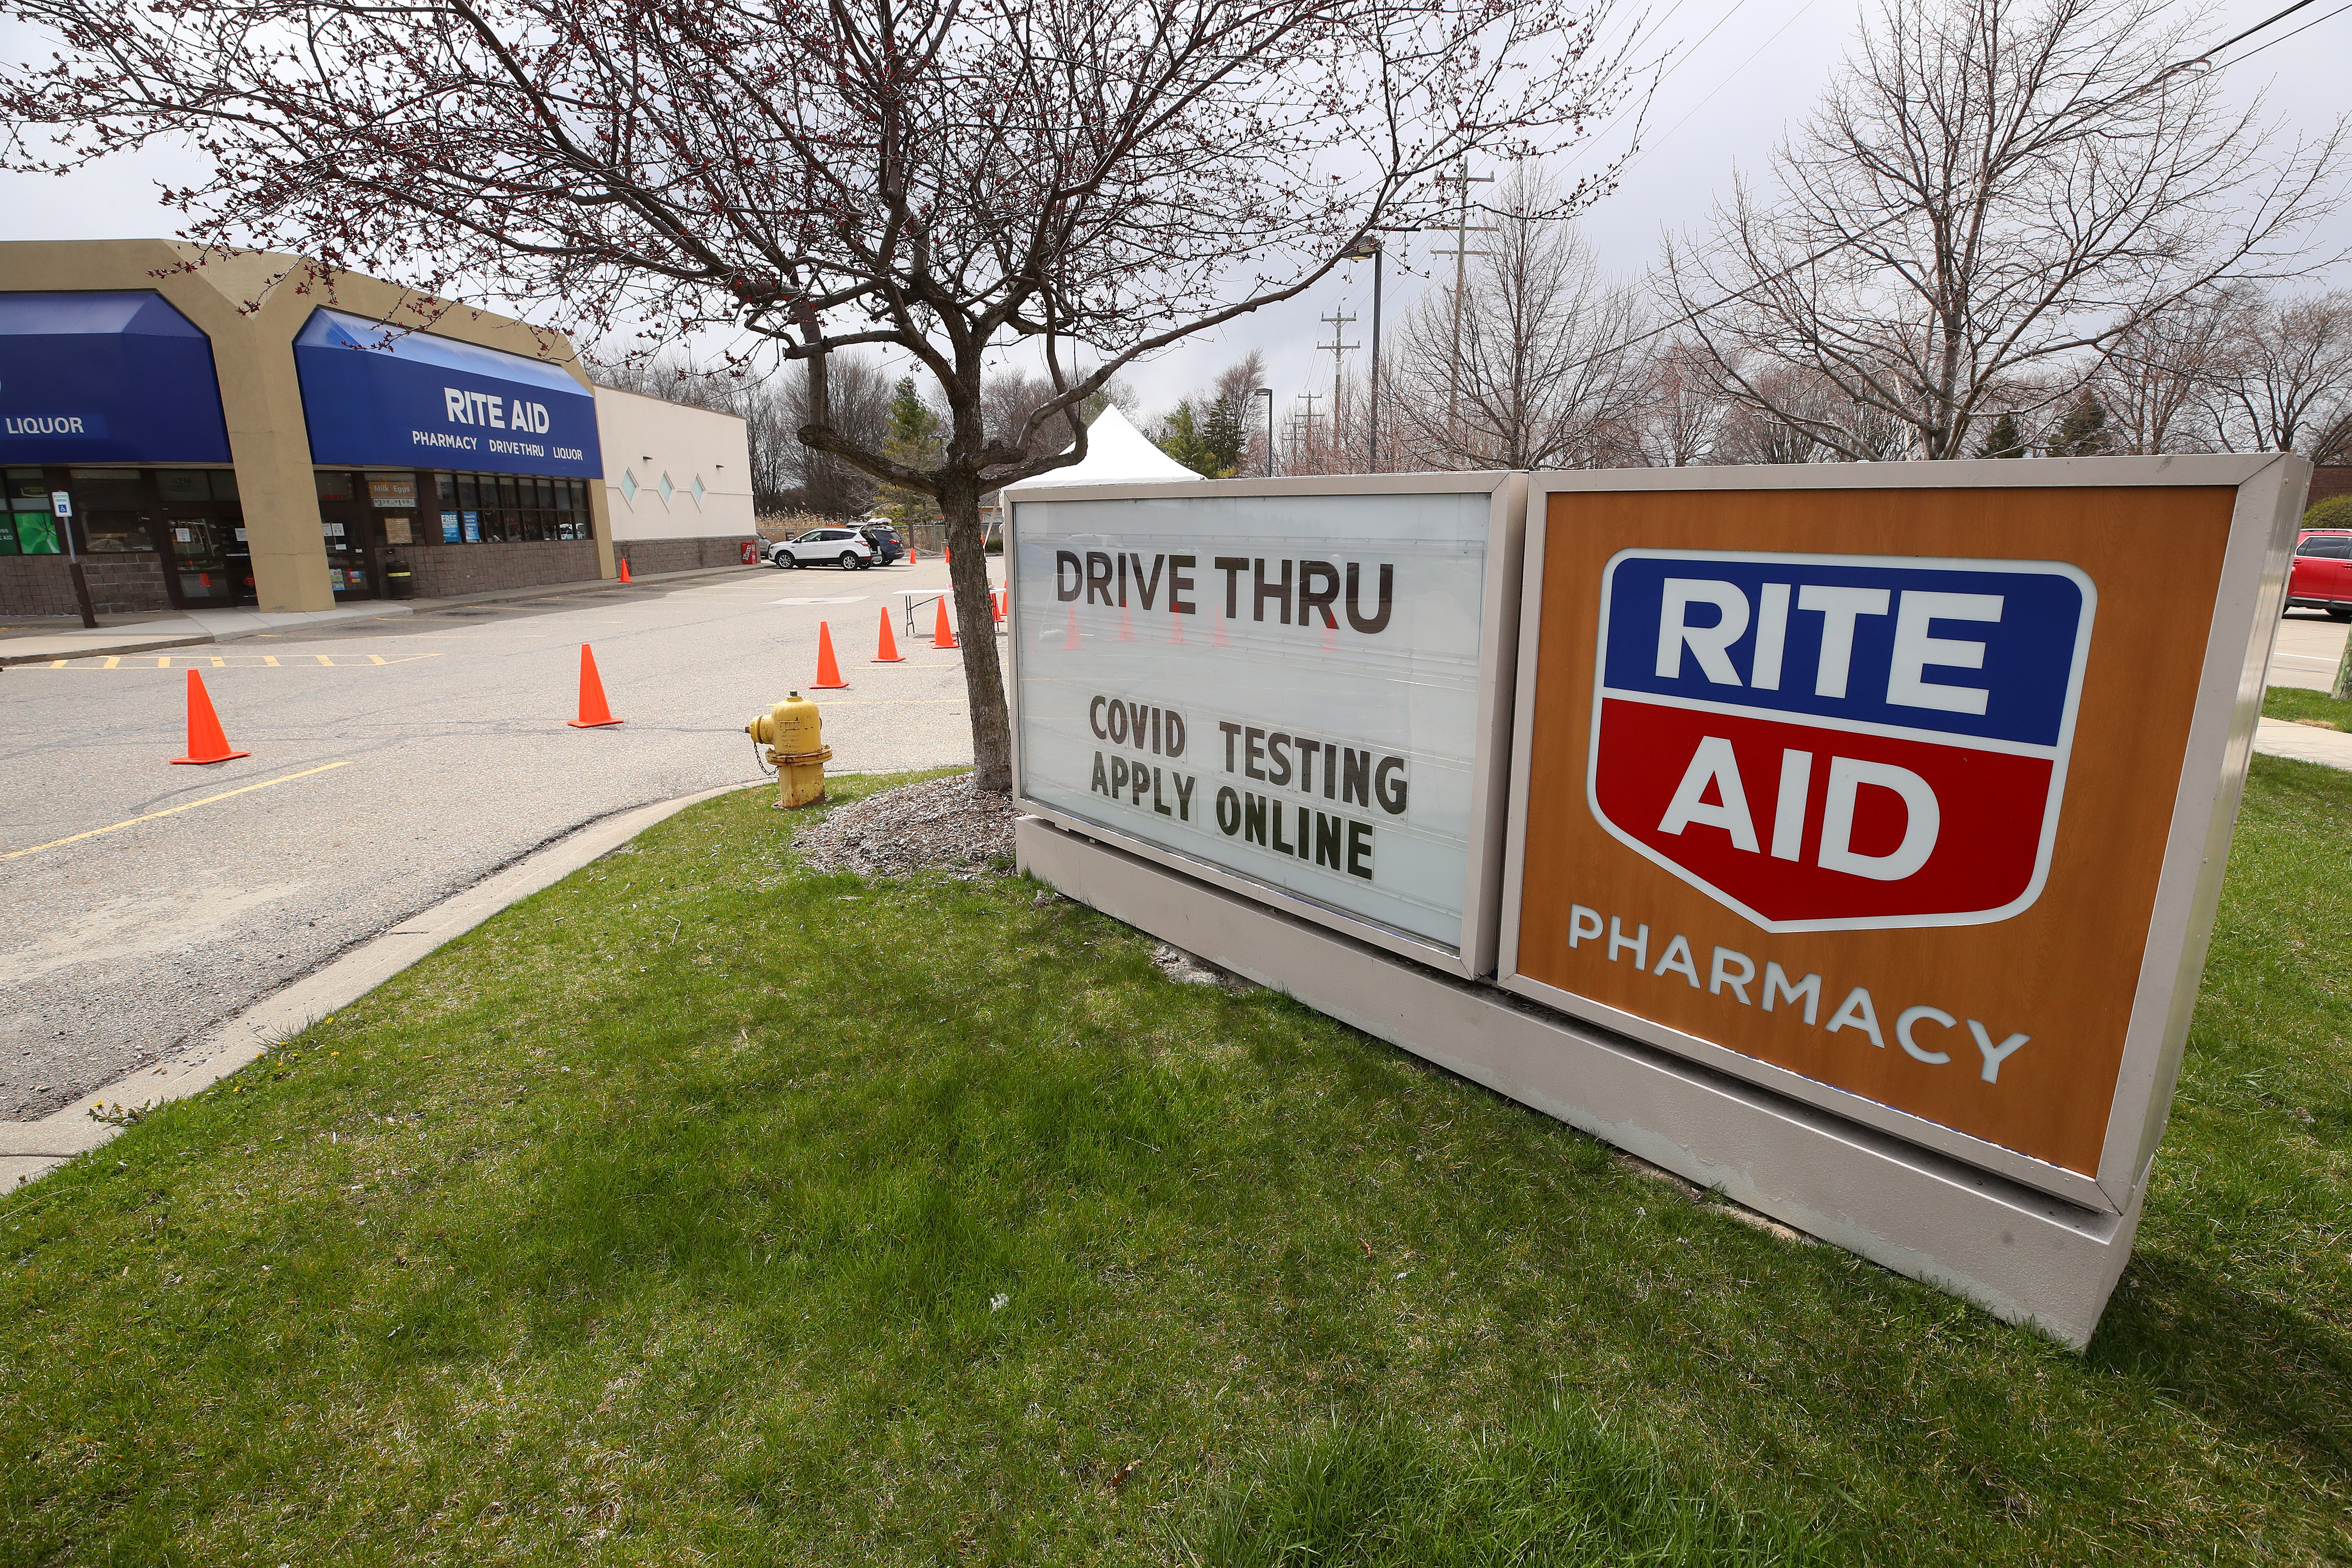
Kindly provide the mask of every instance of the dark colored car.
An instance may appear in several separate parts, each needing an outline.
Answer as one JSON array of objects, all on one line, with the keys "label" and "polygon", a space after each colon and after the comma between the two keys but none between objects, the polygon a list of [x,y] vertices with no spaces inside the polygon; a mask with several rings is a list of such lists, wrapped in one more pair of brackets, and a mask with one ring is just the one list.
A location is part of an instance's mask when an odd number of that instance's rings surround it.
[{"label": "dark colored car", "polygon": [[869,523],[861,526],[861,532],[874,553],[874,560],[880,565],[893,564],[905,557],[905,549],[893,528],[887,525]]},{"label": "dark colored car", "polygon": [[2338,621],[2352,620],[2352,532],[2333,530],[2305,532],[2299,539],[2292,561],[2286,608],[2318,608]]}]

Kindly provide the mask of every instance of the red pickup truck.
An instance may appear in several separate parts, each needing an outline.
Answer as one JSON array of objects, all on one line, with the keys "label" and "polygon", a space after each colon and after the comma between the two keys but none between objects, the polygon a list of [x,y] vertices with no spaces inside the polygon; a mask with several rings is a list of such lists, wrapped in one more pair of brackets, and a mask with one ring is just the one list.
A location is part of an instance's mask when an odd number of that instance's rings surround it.
[{"label": "red pickup truck", "polygon": [[2352,530],[2315,530],[2304,533],[2299,538],[2292,562],[2286,607],[2320,609],[2337,621],[2352,620]]}]

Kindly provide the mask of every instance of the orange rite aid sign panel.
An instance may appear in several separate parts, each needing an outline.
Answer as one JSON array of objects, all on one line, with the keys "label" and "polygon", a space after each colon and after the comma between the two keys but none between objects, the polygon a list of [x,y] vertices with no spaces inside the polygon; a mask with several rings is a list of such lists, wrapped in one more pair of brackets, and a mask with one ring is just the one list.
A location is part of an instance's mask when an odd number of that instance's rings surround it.
[{"label": "orange rite aid sign panel", "polygon": [[[2168,1082],[2185,1019],[2169,1019],[2179,965],[2150,973],[2152,930],[2202,958],[2194,874],[2179,876],[2182,800],[2210,799],[2227,764],[2191,747],[2200,713],[2241,704],[2259,595],[2226,592],[2232,560],[2250,584],[2281,544],[2270,515],[2242,523],[2239,484],[1969,485],[1986,465],[1951,465],[1947,487],[1890,487],[1857,468],[1825,487],[1607,490],[1612,476],[1538,480],[1532,498],[1501,983],[1555,1006],[2057,1194],[2097,1206],[2137,1176],[2147,1116],[2118,1113],[2118,1084]],[[2105,471],[2147,473],[2149,464],[2108,461]]]}]

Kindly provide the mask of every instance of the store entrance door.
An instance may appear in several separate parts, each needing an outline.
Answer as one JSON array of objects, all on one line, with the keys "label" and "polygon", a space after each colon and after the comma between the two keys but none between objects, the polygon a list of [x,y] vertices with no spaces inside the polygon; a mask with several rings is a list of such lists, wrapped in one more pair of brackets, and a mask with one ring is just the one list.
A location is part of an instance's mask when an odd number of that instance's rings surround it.
[{"label": "store entrance door", "polygon": [[173,518],[167,523],[172,560],[170,582],[175,602],[185,608],[226,607],[253,600],[249,547],[240,541],[241,514],[232,511],[201,518]]},{"label": "store entrance door", "polygon": [[352,507],[340,517],[321,521],[331,580],[337,602],[381,597],[380,547],[374,538],[374,518]]}]

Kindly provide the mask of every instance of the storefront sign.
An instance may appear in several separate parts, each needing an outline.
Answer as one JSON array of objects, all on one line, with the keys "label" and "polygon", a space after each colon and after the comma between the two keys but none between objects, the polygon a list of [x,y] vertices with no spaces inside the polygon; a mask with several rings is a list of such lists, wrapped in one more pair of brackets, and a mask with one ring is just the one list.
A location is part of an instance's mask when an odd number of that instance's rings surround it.
[{"label": "storefront sign", "polygon": [[1705,484],[1612,475],[1538,476],[1531,515],[1500,982],[1531,998],[2090,1207],[2116,1208],[2142,1173],[2177,1062],[2219,878],[2199,875],[2227,849],[2259,675],[2279,606],[2263,574],[2284,547],[2276,475],[2242,485],[2247,462],[2218,459],[2208,483],[2179,459],[2067,465],[1906,465],[1786,477],[1711,469]]},{"label": "storefront sign", "polygon": [[187,319],[153,291],[0,294],[0,463],[228,463],[229,450],[210,342]]},{"label": "storefront sign", "polygon": [[1497,676],[1517,519],[1514,480],[1479,475],[1264,486],[1239,484],[1126,487],[1116,499],[1084,489],[1012,497],[1019,796],[1033,808],[1217,882],[1432,962],[1480,972],[1502,768],[1493,736],[1504,706]]},{"label": "storefront sign", "polygon": [[420,331],[404,332],[320,308],[295,339],[295,351],[314,461],[323,465],[416,465],[474,471],[557,476],[599,477],[603,474],[593,394],[558,365]]}]

